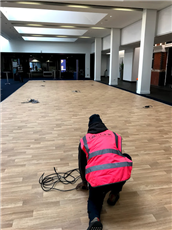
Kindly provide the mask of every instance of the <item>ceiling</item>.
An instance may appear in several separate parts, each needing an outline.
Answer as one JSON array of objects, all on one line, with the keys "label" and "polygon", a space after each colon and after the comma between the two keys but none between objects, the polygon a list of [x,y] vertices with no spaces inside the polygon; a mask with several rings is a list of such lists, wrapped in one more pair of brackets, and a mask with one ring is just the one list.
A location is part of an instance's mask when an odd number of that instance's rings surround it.
[{"label": "ceiling", "polygon": [[50,38],[52,42],[81,42],[90,43],[94,41],[95,37],[104,37],[110,34],[110,28],[119,28],[121,29],[141,19],[143,8],[160,10],[171,5],[172,1],[130,1],[126,0],[110,1],[75,1],[67,0],[69,1],[60,0],[56,1],[54,0],[48,1],[44,0],[40,1],[5,1],[1,0],[1,33],[5,38],[21,41],[26,39],[39,40],[46,40]]}]

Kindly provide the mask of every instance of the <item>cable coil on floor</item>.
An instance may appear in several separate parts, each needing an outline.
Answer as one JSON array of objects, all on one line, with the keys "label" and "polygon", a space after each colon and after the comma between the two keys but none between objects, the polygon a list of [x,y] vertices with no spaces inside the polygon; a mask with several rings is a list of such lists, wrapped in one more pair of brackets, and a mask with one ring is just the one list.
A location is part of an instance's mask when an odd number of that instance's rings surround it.
[{"label": "cable coil on floor", "polygon": [[[76,188],[71,189],[67,190],[63,190],[55,188],[55,185],[60,182],[66,185],[67,184],[74,184],[80,179],[80,175],[79,170],[78,168],[71,170],[68,171],[64,173],[57,173],[57,172],[54,166],[54,169],[55,173],[48,175],[44,177],[44,172],[42,175],[39,180],[41,187],[45,192],[47,192],[51,190],[56,190],[64,192],[75,190]],[[75,176],[71,175],[76,171],[79,175],[75,177]],[[71,179],[66,179],[69,178]]]}]

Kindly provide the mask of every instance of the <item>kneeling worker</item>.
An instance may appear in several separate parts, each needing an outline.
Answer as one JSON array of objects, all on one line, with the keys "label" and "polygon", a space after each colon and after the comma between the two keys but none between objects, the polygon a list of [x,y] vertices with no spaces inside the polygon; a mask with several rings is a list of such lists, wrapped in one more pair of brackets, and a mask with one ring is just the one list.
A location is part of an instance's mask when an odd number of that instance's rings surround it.
[{"label": "kneeling worker", "polygon": [[87,182],[89,185],[88,212],[89,220],[89,226],[87,230],[102,230],[103,228],[102,224],[100,221],[100,215],[104,199],[106,194],[110,191],[109,197],[107,201],[108,205],[115,205],[119,197],[119,193],[126,181],[130,178],[132,169],[132,161],[131,157],[127,154],[122,154],[122,140],[121,136],[107,129],[105,125],[98,114],[94,114],[89,118],[88,131],[86,135],[80,140],[79,149],[78,162],[79,160],[79,168],[82,181],[76,188],[87,188]]}]

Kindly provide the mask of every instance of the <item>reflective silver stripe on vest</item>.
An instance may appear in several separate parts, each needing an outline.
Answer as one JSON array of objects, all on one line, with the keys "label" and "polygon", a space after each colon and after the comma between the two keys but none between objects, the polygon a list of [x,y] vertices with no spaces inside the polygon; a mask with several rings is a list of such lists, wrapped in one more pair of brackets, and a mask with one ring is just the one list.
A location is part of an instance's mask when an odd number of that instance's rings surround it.
[{"label": "reflective silver stripe on vest", "polygon": [[113,153],[119,155],[123,157],[125,157],[120,151],[113,149],[102,149],[104,150],[100,150],[90,153],[88,159],[92,159],[91,158],[96,156],[101,155],[108,153]]},{"label": "reflective silver stripe on vest", "polygon": [[132,166],[132,162],[118,162],[120,163],[115,163],[105,164],[94,166],[87,168],[85,172],[87,174],[95,171],[109,169],[114,168],[125,167]]},{"label": "reflective silver stripe on vest", "polygon": [[88,144],[86,138],[86,136],[84,136],[83,139],[84,145],[87,152],[89,155],[90,149],[89,151]]},{"label": "reflective silver stripe on vest", "polygon": [[118,137],[116,133],[114,132],[113,132],[115,136],[116,144],[117,150],[118,148]]}]

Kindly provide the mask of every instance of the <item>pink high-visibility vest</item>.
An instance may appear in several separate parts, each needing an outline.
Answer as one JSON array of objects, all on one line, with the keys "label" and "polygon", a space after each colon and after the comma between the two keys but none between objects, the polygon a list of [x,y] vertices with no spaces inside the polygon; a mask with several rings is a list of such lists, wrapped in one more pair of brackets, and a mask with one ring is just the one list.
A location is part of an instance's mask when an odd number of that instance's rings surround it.
[{"label": "pink high-visibility vest", "polygon": [[126,157],[122,153],[122,140],[121,136],[109,130],[100,133],[94,134],[87,133],[80,141],[81,145],[81,149],[85,152],[87,160],[87,164],[85,172],[85,177],[88,182],[92,187],[96,187],[105,185],[112,184],[128,180],[130,178],[132,169],[132,161]]}]

